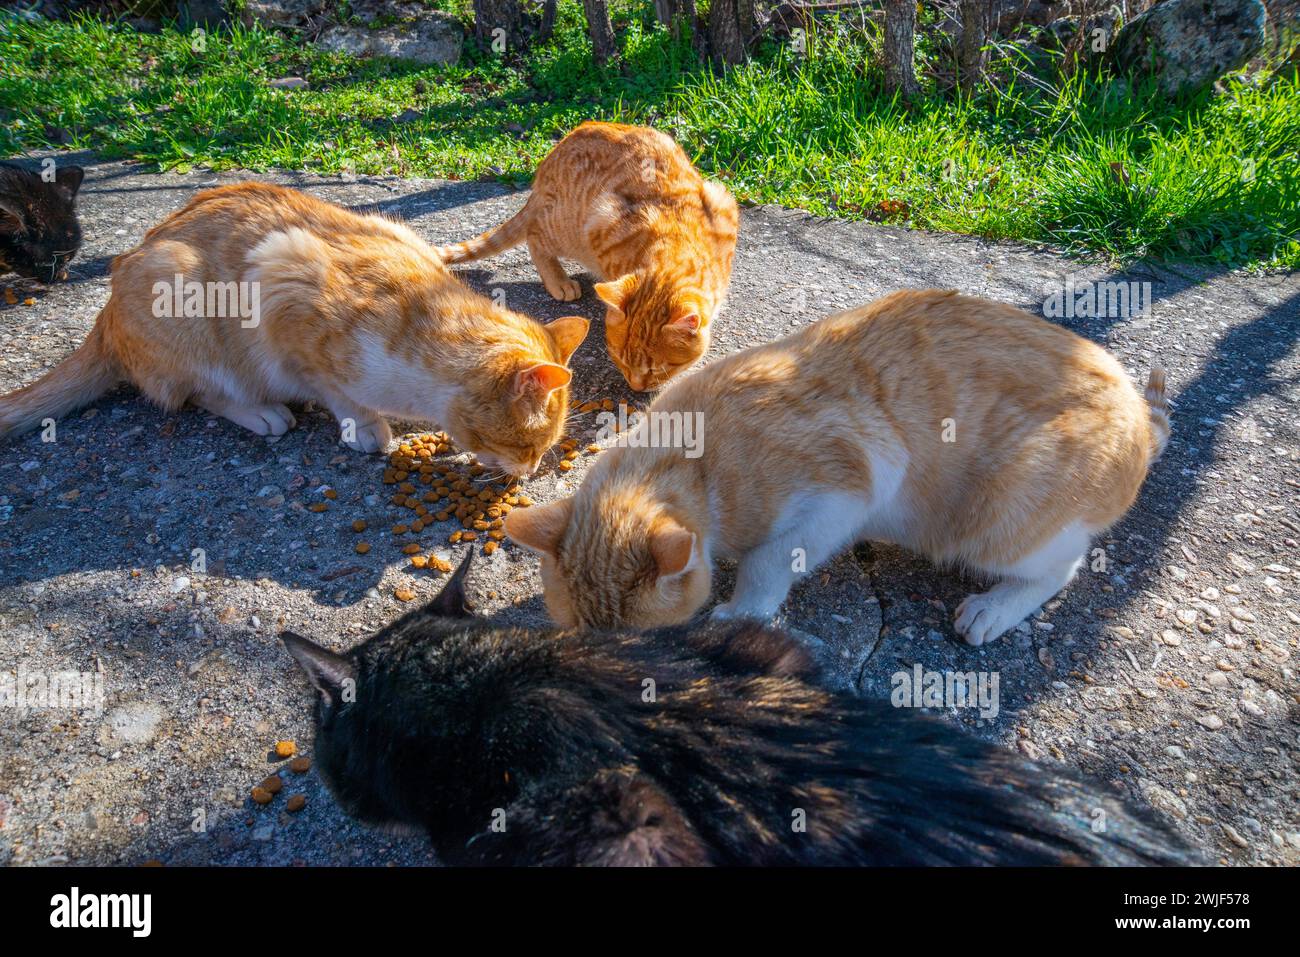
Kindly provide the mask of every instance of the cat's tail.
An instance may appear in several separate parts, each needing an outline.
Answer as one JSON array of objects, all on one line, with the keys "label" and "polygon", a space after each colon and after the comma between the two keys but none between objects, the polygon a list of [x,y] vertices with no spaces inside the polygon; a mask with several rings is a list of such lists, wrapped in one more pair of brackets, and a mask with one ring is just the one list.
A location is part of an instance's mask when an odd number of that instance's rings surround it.
[{"label": "cat's tail", "polygon": [[512,218],[475,238],[459,243],[439,247],[435,250],[447,265],[483,259],[492,256],[523,243],[527,238],[527,229],[531,216],[529,209],[530,203],[526,203],[524,207]]},{"label": "cat's tail", "polygon": [[839,726],[850,729],[855,743],[854,761],[861,770],[860,794],[863,859],[854,863],[974,866],[1189,866],[1203,863],[1202,857],[1163,816],[1147,806],[1062,766],[1033,761],[1010,749],[977,738],[936,717],[905,708],[892,708],[881,699],[866,704],[859,698]]},{"label": "cat's tail", "polygon": [[1150,371],[1145,391],[1145,398],[1148,405],[1150,422],[1152,431],[1150,460],[1154,462],[1160,457],[1166,446],[1172,430],[1170,417],[1171,405],[1166,392],[1167,383],[1165,369],[1154,365]]},{"label": "cat's tail", "polygon": [[105,345],[101,322],[97,322],[84,342],[70,355],[42,377],[31,384],[0,397],[0,438],[24,433],[40,425],[47,419],[56,419],[94,400],[120,381],[123,373]]}]

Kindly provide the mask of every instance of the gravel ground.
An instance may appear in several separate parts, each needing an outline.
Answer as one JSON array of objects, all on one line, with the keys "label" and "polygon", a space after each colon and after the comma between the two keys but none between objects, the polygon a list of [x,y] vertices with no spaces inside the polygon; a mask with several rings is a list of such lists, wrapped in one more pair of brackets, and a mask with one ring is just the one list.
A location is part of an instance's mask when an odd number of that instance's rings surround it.
[{"label": "gravel ground", "polygon": [[[1035,758],[1080,767],[1155,807],[1223,864],[1300,863],[1296,768],[1300,756],[1296,664],[1300,571],[1296,409],[1300,277],[1146,267],[1124,275],[1032,246],[825,221],[779,208],[744,209],[732,297],[715,338],[714,357],[774,338],[828,313],[903,287],[947,286],[1040,310],[1049,284],[1106,280],[1149,281],[1154,304],[1148,317],[1060,320],[1115,352],[1137,378],[1157,359],[1167,366],[1176,406],[1174,439],[1131,514],[1101,543],[1105,556],[1030,622],[993,645],[971,650],[955,640],[949,618],[960,598],[977,585],[891,547],[864,546],[835,560],[797,588],[785,610],[788,623],[819,650],[831,681],[870,695],[889,695],[892,675],[915,667],[996,674],[1000,693],[997,716],[952,706],[950,718]],[[264,808],[251,803],[249,789],[282,763],[269,751],[277,739],[293,739],[310,754],[310,693],[274,637],[285,626],[345,648],[404,610],[393,591],[407,585],[421,598],[436,592],[438,575],[411,571],[390,539],[394,513],[380,480],[382,461],[340,448],[329,416],[307,412],[288,436],[265,440],[197,410],[165,416],[125,387],[60,424],[54,443],[36,434],[0,443],[0,675],[82,672],[103,678],[103,709],[0,708],[0,863],[433,864],[424,839],[386,835],[345,819],[313,774],[285,774],[285,792]],[[108,295],[107,262],[199,189],[250,174],[151,175],[134,165],[76,157],[90,167],[80,209],[87,238],[70,283],[49,288],[8,280],[18,304],[0,303],[0,390],[29,382],[80,343]],[[435,243],[467,238],[519,208],[524,196],[493,184],[274,174],[265,177],[349,206],[397,213]],[[477,565],[472,591],[483,610],[508,621],[544,622],[535,561],[510,545]],[[461,273],[479,290],[502,290],[510,306],[546,320],[574,311],[599,319],[588,276],[580,303],[556,304],[544,293],[522,249]],[[633,399],[607,358],[599,325],[577,355],[576,397]],[[547,502],[581,481],[586,458],[569,474],[548,471],[526,483],[530,496]],[[369,521],[372,552],[357,556],[353,519]],[[312,512],[327,486],[338,492],[328,511]],[[308,797],[304,811],[285,811],[291,793]]]}]

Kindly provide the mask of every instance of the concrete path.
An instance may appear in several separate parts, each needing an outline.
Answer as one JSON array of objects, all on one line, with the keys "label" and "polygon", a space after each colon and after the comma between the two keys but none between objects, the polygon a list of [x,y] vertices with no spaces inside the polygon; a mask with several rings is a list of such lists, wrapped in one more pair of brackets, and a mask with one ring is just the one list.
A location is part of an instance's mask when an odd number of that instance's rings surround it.
[{"label": "concrete path", "polygon": [[[1162,361],[1176,400],[1174,439],[1129,517],[1102,543],[1104,557],[1030,623],[990,647],[972,650],[954,640],[950,614],[974,583],[892,548],[863,546],[810,577],[786,605],[787,622],[815,644],[833,682],[885,696],[896,673],[921,669],[997,674],[998,714],[953,707],[950,718],[1037,759],[1076,765],[1151,804],[1224,863],[1299,863],[1297,662],[1300,513],[1297,418],[1300,277],[1145,267],[1125,274],[1021,245],[818,220],[778,208],[745,209],[731,301],[715,338],[714,357],[772,339],[826,314],[904,287],[948,286],[1041,311],[1049,290],[1092,282],[1150,282],[1150,316],[1060,320],[1115,352],[1136,378]],[[380,481],[381,462],[337,447],[335,423],[324,413],[300,415],[300,427],[278,440],[262,439],[196,410],[164,416],[126,387],[61,423],[53,444],[33,435],[0,443],[0,674],[72,671],[103,675],[103,711],[0,708],[0,863],[423,863],[435,860],[422,838],[393,838],[346,820],[311,773],[286,776],[286,793],[305,793],[307,809],[288,815],[282,795],[266,809],[251,803],[248,790],[279,765],[267,751],[280,738],[311,748],[310,693],[274,637],[285,625],[346,648],[405,608],[392,595],[398,584],[430,596],[438,581],[410,571],[388,538],[394,516]],[[47,289],[6,278],[20,302],[0,305],[0,391],[29,382],[81,342],[108,294],[107,263],[200,189],[251,174],[150,175],[137,166],[77,157],[91,166],[80,204],[86,239],[71,282]],[[468,238],[517,210],[524,196],[492,184],[274,174],[260,178],[303,188],[337,203],[400,215],[435,243]],[[544,622],[534,560],[510,546],[478,565],[472,587],[481,607],[505,619]],[[545,295],[522,249],[462,272],[470,283],[543,320],[575,311],[600,318],[587,276],[582,301],[562,306]],[[598,324],[576,357],[578,398],[633,398],[606,356]],[[545,502],[581,482],[584,467],[531,479],[528,494]],[[353,518],[377,530],[369,556],[354,554]],[[324,485],[339,492],[329,511],[309,512]],[[203,549],[207,572],[192,570],[194,549]]]}]

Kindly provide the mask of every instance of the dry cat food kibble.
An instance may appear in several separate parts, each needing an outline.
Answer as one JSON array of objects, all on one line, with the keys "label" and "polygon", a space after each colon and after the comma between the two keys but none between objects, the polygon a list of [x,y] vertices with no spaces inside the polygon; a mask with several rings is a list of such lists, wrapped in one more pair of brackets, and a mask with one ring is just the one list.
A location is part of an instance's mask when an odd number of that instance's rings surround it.
[{"label": "dry cat food kibble", "polygon": [[261,783],[260,788],[268,792],[273,795],[279,793],[283,786],[281,778],[277,775],[271,775]]},{"label": "dry cat food kibble", "polygon": [[285,805],[285,810],[291,813],[295,813],[303,809],[307,802],[306,796],[302,794],[295,794],[289,797]]},{"label": "dry cat food kibble", "polygon": [[408,602],[412,600],[416,597],[415,592],[409,588],[404,586],[400,586],[394,590],[394,597],[403,602]]},{"label": "dry cat food kibble", "polygon": [[311,760],[305,756],[298,756],[289,762],[288,766],[290,770],[297,774],[302,774],[307,772],[311,766]]},{"label": "dry cat food kibble", "polygon": [[296,744],[291,740],[281,740],[276,742],[274,749],[276,755],[280,758],[291,758],[296,752]]},{"label": "dry cat food kibble", "polygon": [[258,786],[251,789],[251,798],[256,804],[263,805],[269,804],[273,799],[274,795],[262,787]]},{"label": "dry cat food kibble", "polygon": [[[503,480],[479,463],[435,462],[435,456],[457,452],[443,431],[406,437],[389,455],[381,483],[394,487],[390,500],[394,506],[409,511],[390,529],[393,536],[417,535],[434,527],[435,522],[452,522],[463,527],[449,533],[449,544],[482,541],[484,553],[490,555],[504,548],[503,518],[515,508],[530,507],[533,503],[516,479]],[[418,541],[393,542],[409,560],[409,569],[448,573],[453,567],[450,562],[424,550]],[[564,473],[573,469],[582,450],[597,451],[600,446],[565,437],[555,446],[561,457],[557,470]],[[588,400],[581,405],[591,411],[614,409],[613,400]],[[396,587],[394,594],[400,601],[414,600],[415,593],[405,585]],[[356,519],[351,526],[358,535],[370,526],[364,519]],[[356,543],[355,552],[364,556],[371,551],[371,543]],[[337,499],[337,491],[324,486],[321,493],[328,499]],[[312,510],[328,509],[328,503],[317,503]]]}]

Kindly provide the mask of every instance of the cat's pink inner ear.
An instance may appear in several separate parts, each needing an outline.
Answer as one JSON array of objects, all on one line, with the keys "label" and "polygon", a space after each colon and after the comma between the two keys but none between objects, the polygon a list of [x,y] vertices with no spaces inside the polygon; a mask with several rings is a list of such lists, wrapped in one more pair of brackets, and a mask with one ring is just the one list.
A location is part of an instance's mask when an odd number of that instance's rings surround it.
[{"label": "cat's pink inner ear", "polygon": [[563,499],[557,502],[544,505],[536,505],[526,509],[514,509],[506,517],[503,529],[512,541],[538,552],[553,555],[568,524],[572,513],[572,499]]},{"label": "cat's pink inner ear", "polygon": [[555,390],[567,385],[571,380],[573,374],[564,366],[552,363],[541,363],[522,370],[516,374],[515,390],[521,395],[539,395],[544,396]]},{"label": "cat's pink inner ear", "polygon": [[545,327],[560,353],[562,362],[567,363],[569,359],[584,340],[591,325],[587,319],[577,316],[565,316],[548,323]]},{"label": "cat's pink inner ear", "polygon": [[664,519],[652,532],[650,542],[650,550],[657,566],[659,577],[668,577],[680,575],[693,565],[696,535],[672,519]]},{"label": "cat's pink inner ear", "polygon": [[635,286],[637,276],[633,273],[629,273],[615,280],[596,284],[594,290],[599,298],[612,308],[622,311],[629,295]]},{"label": "cat's pink inner ear", "polygon": [[669,324],[672,328],[689,333],[696,333],[700,328],[702,323],[701,318],[698,313],[692,312],[676,316]]}]

